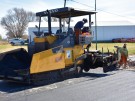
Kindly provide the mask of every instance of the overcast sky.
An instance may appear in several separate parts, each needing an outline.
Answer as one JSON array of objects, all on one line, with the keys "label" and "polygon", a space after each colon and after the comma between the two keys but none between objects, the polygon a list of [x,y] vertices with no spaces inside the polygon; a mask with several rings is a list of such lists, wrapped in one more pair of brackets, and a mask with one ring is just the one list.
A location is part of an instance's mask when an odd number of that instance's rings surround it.
[{"label": "overcast sky", "polygon": [[[114,21],[127,20],[133,22],[135,22],[134,20],[135,18],[135,0],[96,0],[97,2],[97,13],[98,11],[97,17],[97,21]],[[8,10],[16,7],[19,8],[23,8],[27,11],[31,11],[37,13],[35,12],[43,11],[47,9],[59,8],[64,6],[64,0],[1,0],[0,5],[0,19],[6,15]],[[67,0],[67,5],[68,7],[72,7],[80,9],[89,10],[94,10],[95,8],[94,9],[95,4],[95,0]],[[4,33],[5,32],[0,26],[0,34]]]}]

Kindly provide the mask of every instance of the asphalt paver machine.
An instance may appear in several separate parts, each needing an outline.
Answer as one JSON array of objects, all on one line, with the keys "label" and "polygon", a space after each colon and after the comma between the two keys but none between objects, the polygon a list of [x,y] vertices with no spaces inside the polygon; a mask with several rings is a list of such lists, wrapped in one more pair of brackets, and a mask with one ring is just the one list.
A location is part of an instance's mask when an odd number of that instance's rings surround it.
[{"label": "asphalt paver machine", "polygon": [[[68,7],[64,7],[66,8],[60,8],[48,10],[36,13],[36,16],[39,17],[39,23],[38,30],[37,34],[35,31],[36,37],[34,37],[33,42],[30,42],[28,46],[28,52],[24,49],[22,48],[6,52],[0,54],[0,79],[4,80],[22,82],[22,83],[35,84],[42,84],[54,82],[60,80],[67,78],[71,76],[77,75],[83,72],[88,72],[91,68],[94,69],[100,67],[102,67],[104,72],[107,72],[114,69],[116,64],[117,64],[117,55],[118,54],[109,52],[105,53],[101,52],[97,50],[92,50],[90,49],[93,36],[91,33],[91,16],[95,14],[97,12],[89,11],[83,11]],[[88,19],[89,26],[84,28],[82,32],[77,37],[73,28],[70,27],[71,18],[76,17],[85,16],[85,15],[89,16],[89,21]],[[42,33],[42,36],[41,33],[40,29],[41,23],[41,18],[43,17],[47,17],[48,19],[48,28],[48,32]],[[52,33],[51,18],[54,17],[58,19],[59,21],[59,29],[55,32],[57,33]],[[64,19],[68,20],[68,27],[66,32],[62,30],[62,19]],[[77,40],[80,42],[76,43],[76,41]]]}]

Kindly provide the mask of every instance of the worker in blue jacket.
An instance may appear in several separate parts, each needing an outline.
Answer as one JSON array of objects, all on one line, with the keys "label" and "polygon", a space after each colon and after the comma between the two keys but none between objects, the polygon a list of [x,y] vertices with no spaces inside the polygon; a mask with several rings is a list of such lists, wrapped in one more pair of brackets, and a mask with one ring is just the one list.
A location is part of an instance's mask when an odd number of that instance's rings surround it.
[{"label": "worker in blue jacket", "polygon": [[82,29],[85,23],[87,23],[87,19],[84,18],[82,21],[79,21],[75,24],[74,29],[76,37],[76,42],[78,45],[79,41],[79,35],[82,34],[81,28]]}]

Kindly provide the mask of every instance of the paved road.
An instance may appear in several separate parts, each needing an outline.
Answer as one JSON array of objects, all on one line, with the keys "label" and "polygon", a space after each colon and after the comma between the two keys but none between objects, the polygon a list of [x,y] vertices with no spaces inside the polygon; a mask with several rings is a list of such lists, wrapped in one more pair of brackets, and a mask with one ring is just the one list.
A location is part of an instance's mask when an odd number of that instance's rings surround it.
[{"label": "paved road", "polygon": [[[135,91],[135,71],[125,70],[121,70],[107,73],[107,74],[102,73],[101,69],[96,69],[98,70],[91,71],[91,73],[88,73],[86,74],[82,77],[78,78],[74,78],[50,85],[43,86],[39,87],[21,87],[21,86],[17,88],[17,89],[10,92],[8,92],[9,88],[6,92],[6,90],[1,91],[0,101],[135,101],[135,95],[134,97]],[[22,90],[19,88],[23,88]]]}]

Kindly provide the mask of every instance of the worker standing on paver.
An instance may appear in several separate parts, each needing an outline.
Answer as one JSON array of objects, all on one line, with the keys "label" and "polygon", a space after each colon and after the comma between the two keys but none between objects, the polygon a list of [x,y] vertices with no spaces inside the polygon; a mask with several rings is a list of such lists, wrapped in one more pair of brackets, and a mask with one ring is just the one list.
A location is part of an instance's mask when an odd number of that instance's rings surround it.
[{"label": "worker standing on paver", "polygon": [[117,47],[118,55],[119,67],[121,67],[124,63],[124,68],[128,67],[127,66],[127,65],[128,51],[126,43],[125,45],[124,43],[123,47],[114,46],[116,49]]},{"label": "worker standing on paver", "polygon": [[75,24],[74,29],[76,37],[76,42],[78,45],[79,41],[79,35],[83,33],[82,32],[81,28],[83,28],[84,24],[87,23],[87,19],[84,18],[82,21],[79,21]]}]

